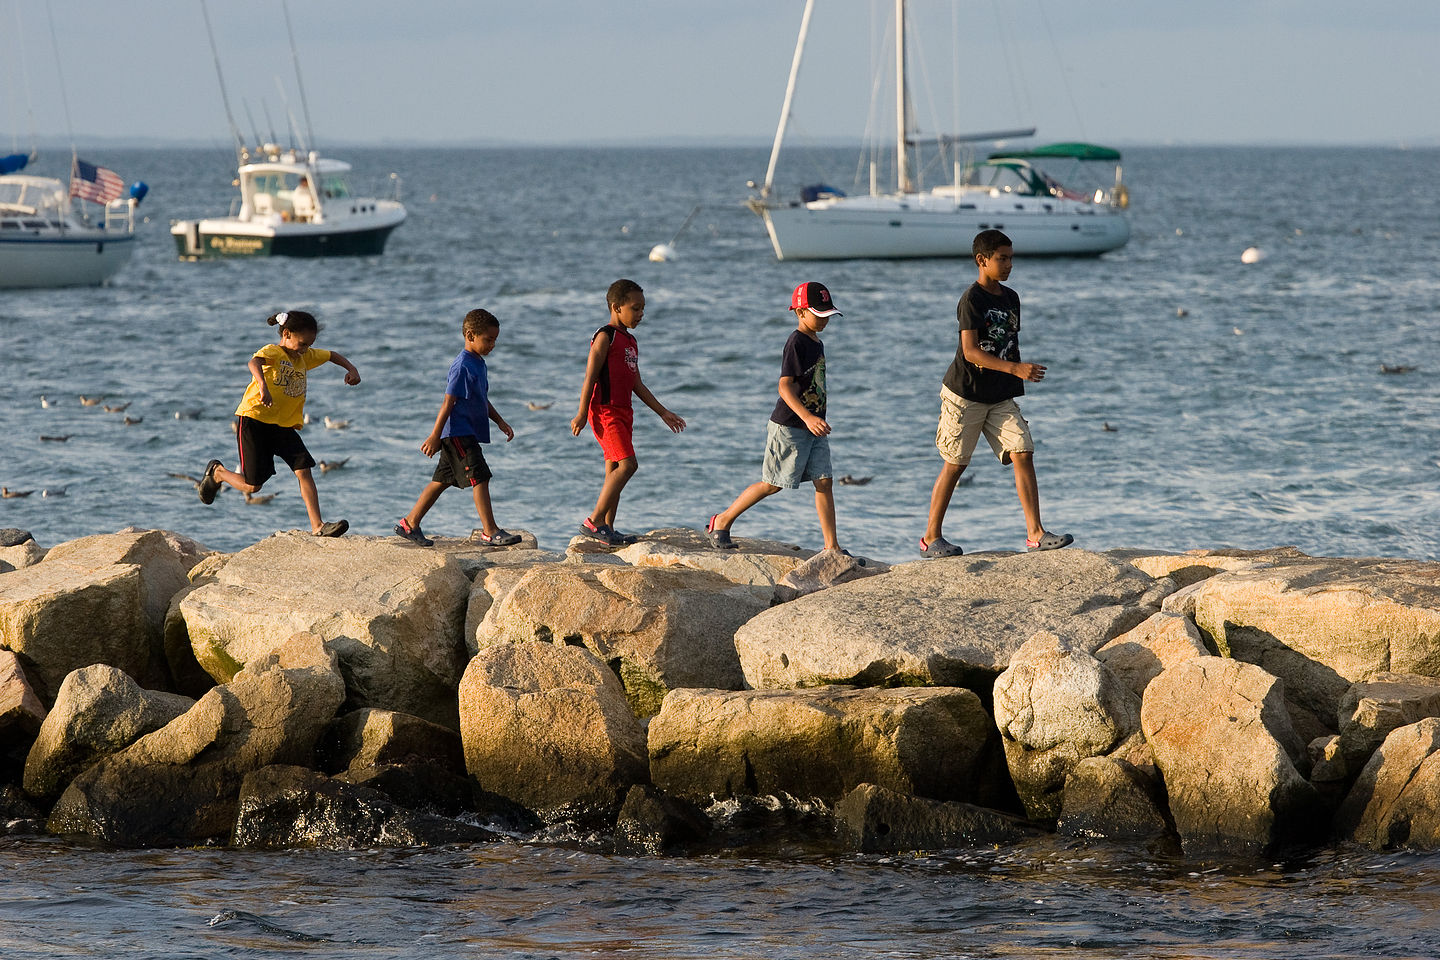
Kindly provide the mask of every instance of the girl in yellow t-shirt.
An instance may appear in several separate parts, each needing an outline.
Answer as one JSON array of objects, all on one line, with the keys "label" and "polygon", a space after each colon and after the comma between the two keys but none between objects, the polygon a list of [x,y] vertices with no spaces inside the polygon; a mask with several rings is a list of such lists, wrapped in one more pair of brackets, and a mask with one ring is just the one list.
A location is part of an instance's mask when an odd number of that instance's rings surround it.
[{"label": "girl in yellow t-shirt", "polygon": [[202,503],[212,503],[223,482],[247,494],[256,493],[275,472],[274,460],[278,455],[295,472],[314,536],[338,537],[348,530],[347,520],[323,522],[311,469],[317,465],[298,434],[303,425],[308,371],[330,361],[346,369],[345,384],[358,385],[361,379],[355,366],[339,353],[312,347],[320,328],[314,316],[306,311],[279,312],[267,318],[267,323],[280,329],[279,343],[264,346],[253,355],[248,365],[252,380],[235,412],[240,471],[228,471],[219,460],[209,460],[198,489]]}]

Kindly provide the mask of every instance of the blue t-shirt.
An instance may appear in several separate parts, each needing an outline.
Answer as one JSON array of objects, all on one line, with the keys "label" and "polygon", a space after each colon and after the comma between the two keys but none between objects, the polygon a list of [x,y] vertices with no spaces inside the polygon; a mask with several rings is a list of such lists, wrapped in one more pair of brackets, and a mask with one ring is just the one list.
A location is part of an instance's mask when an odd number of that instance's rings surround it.
[{"label": "blue t-shirt", "polygon": [[463,349],[452,363],[447,376],[446,394],[456,399],[442,432],[442,438],[454,436],[472,436],[482,443],[490,442],[487,368],[484,358]]}]

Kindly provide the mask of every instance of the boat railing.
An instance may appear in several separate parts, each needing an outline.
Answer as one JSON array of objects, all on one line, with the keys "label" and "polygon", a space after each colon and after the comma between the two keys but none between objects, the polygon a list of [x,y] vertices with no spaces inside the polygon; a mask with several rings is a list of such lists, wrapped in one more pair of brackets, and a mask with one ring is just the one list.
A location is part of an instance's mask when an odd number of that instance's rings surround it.
[{"label": "boat railing", "polygon": [[388,176],[391,188],[391,195],[387,198],[381,199],[389,199],[400,203],[402,199],[402,189],[403,183],[402,179],[398,173],[392,171]]},{"label": "boat railing", "polygon": [[243,198],[238,196],[231,199],[228,215],[231,219],[238,217],[243,203]]},{"label": "boat railing", "polygon": [[113,200],[105,206],[104,226],[107,231],[113,230],[128,233],[133,232],[134,224],[134,209],[136,205],[135,200]]}]

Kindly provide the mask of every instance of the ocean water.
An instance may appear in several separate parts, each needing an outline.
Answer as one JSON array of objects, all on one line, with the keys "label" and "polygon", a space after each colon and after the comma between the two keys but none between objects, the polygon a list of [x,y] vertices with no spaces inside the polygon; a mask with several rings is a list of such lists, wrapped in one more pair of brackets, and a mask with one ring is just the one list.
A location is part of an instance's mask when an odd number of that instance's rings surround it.
[{"label": "ocean water", "polygon": [[[226,551],[306,522],[294,480],[284,470],[266,488],[274,502],[249,506],[231,490],[207,508],[175,473],[198,474],[209,457],[234,458],[228,419],[245,385],[248,356],[274,336],[262,319],[277,308],[310,308],[326,325],[317,342],[354,360],[364,382],[347,388],[337,366],[312,374],[306,439],[317,459],[347,463],[317,479],[326,518],[348,517],[356,534],[385,534],[418,494],[433,467],[418,450],[435,416],[465,310],[483,305],[504,324],[490,363],[493,400],[518,434],[489,448],[497,519],[561,549],[597,495],[603,465],[592,438],[570,436],[589,335],[605,321],[604,289],[619,275],[642,283],[650,306],[638,333],[644,382],[690,425],[680,436],[637,408],[638,471],[620,506],[622,530],[701,524],[757,476],[794,284],[822,279],[845,314],[825,331],[836,472],[873,480],[835,489],[842,544],[887,562],[913,558],[938,460],[933,445],[938,383],[956,348],[955,301],[975,272],[965,261],[778,263],[742,197],[764,169],[763,149],[350,150],[355,187],[385,189],[397,170],[410,214],[382,258],[182,264],[174,255],[168,220],[225,211],[234,161],[222,147],[207,151],[116,151],[86,156],[152,186],[135,258],[106,289],[0,292],[0,484],[36,494],[0,501],[0,526],[29,529],[43,545],[135,524],[170,528]],[[1440,151],[1154,148],[1126,151],[1134,233],[1128,247],[1098,259],[1019,261],[1010,279],[1023,301],[1022,353],[1050,369],[1021,402],[1032,427],[1045,523],[1091,549],[1297,546],[1314,555],[1440,557],[1440,273],[1440,202],[1429,187]],[[1278,864],[1195,864],[1141,850],[1050,839],[1012,848],[881,858],[793,845],[700,858],[616,858],[585,844],[352,852],[107,851],[35,838],[0,840],[0,956],[1010,957],[1429,957],[1440,956],[1435,900],[1440,856],[1337,849]],[[948,514],[947,536],[969,550],[1021,548],[1024,530],[1009,469],[978,455]],[[787,490],[746,513],[734,532],[819,546],[811,495]],[[794,179],[845,184],[853,153],[815,150],[788,159]],[[459,536],[477,525],[469,498],[450,492],[424,522],[428,532]],[[700,204],[670,263],[647,261]],[[103,394],[140,423],[78,404],[78,394]],[[351,421],[347,430],[321,429],[322,415]],[[1253,245],[1268,255],[1246,266],[1240,253]]]}]

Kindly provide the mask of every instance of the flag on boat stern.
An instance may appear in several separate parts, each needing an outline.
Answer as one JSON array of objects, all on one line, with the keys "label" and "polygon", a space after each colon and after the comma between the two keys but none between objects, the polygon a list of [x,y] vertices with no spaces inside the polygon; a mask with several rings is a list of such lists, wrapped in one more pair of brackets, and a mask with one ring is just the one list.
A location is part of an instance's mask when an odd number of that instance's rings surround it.
[{"label": "flag on boat stern", "polygon": [[70,184],[70,196],[96,203],[106,203],[120,198],[123,194],[124,184],[120,177],[109,169],[91,164],[77,158],[74,162]]}]

